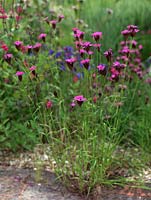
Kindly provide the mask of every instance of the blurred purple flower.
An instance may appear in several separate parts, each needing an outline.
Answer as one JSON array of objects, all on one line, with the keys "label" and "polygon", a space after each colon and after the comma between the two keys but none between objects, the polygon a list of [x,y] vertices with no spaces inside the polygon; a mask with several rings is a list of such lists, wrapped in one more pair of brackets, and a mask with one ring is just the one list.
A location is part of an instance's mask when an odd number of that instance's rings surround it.
[{"label": "blurred purple flower", "polygon": [[136,48],[137,44],[137,41],[133,40],[131,42],[133,48]]},{"label": "blurred purple flower", "polygon": [[55,57],[56,59],[62,56],[62,52],[57,52],[55,55]]},{"label": "blurred purple flower", "polygon": [[130,31],[126,29],[126,30],[121,31],[121,33],[124,37],[126,40],[130,35]]},{"label": "blurred purple flower", "polygon": [[100,52],[100,50],[101,44],[93,44],[93,47],[97,48],[98,52]]},{"label": "blurred purple flower", "polygon": [[106,57],[108,62],[111,62],[113,55],[112,49],[110,48],[109,50],[104,52],[105,57]]},{"label": "blurred purple flower", "polygon": [[107,69],[106,65],[102,64],[98,65],[97,67],[99,74],[101,74],[105,76],[107,72]]},{"label": "blurred purple flower", "polygon": [[81,57],[83,57],[86,52],[84,49],[80,49],[79,52]]},{"label": "blurred purple flower", "polygon": [[30,54],[32,52],[33,46],[32,45],[28,45],[26,46],[28,54]]},{"label": "blurred purple flower", "polygon": [[36,69],[37,67],[36,66],[32,66],[28,69],[31,71],[37,70]]},{"label": "blurred purple flower", "polygon": [[83,97],[83,95],[78,95],[80,96],[75,96],[74,99],[78,104],[80,107],[82,105],[85,100],[86,102],[86,98]]},{"label": "blurred purple flower", "polygon": [[78,60],[77,59],[73,57],[74,58],[66,59],[65,61],[67,64],[70,70],[74,69],[73,68],[74,63]]},{"label": "blurred purple flower", "polygon": [[64,65],[61,65],[60,68],[61,71],[65,71],[66,69]]},{"label": "blurred purple flower", "polygon": [[116,70],[113,66],[111,69],[111,75],[110,80],[113,81],[118,81],[119,80],[119,76],[120,74],[118,70]]},{"label": "blurred purple flower", "polygon": [[58,22],[60,22],[64,19],[64,15],[59,15],[58,18]]},{"label": "blurred purple flower", "polygon": [[33,47],[34,52],[38,53],[42,45],[40,44],[42,43],[36,43]]},{"label": "blurred purple flower", "polygon": [[91,49],[89,48],[93,46],[92,45],[91,42],[85,41],[87,42],[83,42],[82,45],[82,46],[87,52]]},{"label": "blurred purple flower", "polygon": [[72,46],[66,46],[63,48],[65,52],[72,53],[73,53],[73,49],[74,50]]},{"label": "blurred purple flower", "polygon": [[76,33],[74,34],[74,38],[79,41],[83,40],[84,36],[85,33],[79,30],[76,30]]},{"label": "blurred purple flower", "polygon": [[36,76],[36,72],[35,71],[37,67],[35,66],[31,66],[29,69],[33,75],[34,76]]},{"label": "blurred purple flower", "polygon": [[19,41],[15,41],[14,44],[17,50],[20,50],[22,46],[23,42]]},{"label": "blurred purple flower", "polygon": [[101,38],[102,40],[102,32],[95,32],[92,34],[91,35],[94,39],[97,43]]},{"label": "blurred purple flower", "polygon": [[13,55],[9,53],[8,53],[4,55],[4,60],[9,64],[11,64],[11,60],[13,57]]},{"label": "blurred purple flower", "polygon": [[71,101],[73,102],[69,105],[72,107],[75,107],[76,106],[75,101]]},{"label": "blurred purple flower", "polygon": [[78,78],[79,79],[84,78],[84,72],[78,72],[80,73],[76,73],[76,75]]},{"label": "blurred purple flower", "polygon": [[50,49],[49,52],[48,56],[49,55],[53,55],[54,54],[54,50]]},{"label": "blurred purple flower", "polygon": [[89,67],[90,59],[86,59],[84,60],[83,60],[80,62],[88,71]]},{"label": "blurred purple flower", "polygon": [[47,100],[46,105],[47,110],[48,109],[52,108],[53,105],[52,102],[53,101]]},{"label": "blurred purple flower", "polygon": [[57,20],[51,20],[50,23],[51,24],[53,29],[56,29]]},{"label": "blurred purple flower", "polygon": [[122,50],[121,49],[121,53],[125,55],[125,53],[127,57],[128,56],[130,52],[130,50],[128,46],[124,46]]},{"label": "blurred purple flower", "polygon": [[45,39],[47,35],[48,34],[42,33],[38,36],[38,39],[42,39],[45,43]]},{"label": "blurred purple flower", "polygon": [[75,35],[79,29],[76,27],[72,28],[72,29]]},{"label": "blurred purple flower", "polygon": [[18,76],[19,81],[22,81],[22,75],[25,73],[21,71],[17,71],[16,74],[16,76]]},{"label": "blurred purple flower", "polygon": [[128,25],[127,28],[130,33],[130,34],[133,38],[135,36],[138,31],[139,33],[138,27],[134,25]]},{"label": "blurred purple flower", "polygon": [[95,53],[92,51],[88,51],[87,54],[89,55],[89,59],[91,59],[91,56]]}]

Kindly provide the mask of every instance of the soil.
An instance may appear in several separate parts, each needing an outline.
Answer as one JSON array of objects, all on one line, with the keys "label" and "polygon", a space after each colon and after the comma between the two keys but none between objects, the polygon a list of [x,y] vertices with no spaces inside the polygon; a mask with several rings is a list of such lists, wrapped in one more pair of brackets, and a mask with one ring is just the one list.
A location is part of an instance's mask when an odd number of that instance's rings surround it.
[{"label": "soil", "polygon": [[[56,177],[53,173],[45,171],[42,174],[42,178],[37,183],[36,178],[35,171],[31,169],[17,169],[13,167],[1,167],[0,170],[0,199],[3,200],[85,200],[86,198],[74,193],[69,192],[59,181],[57,181]],[[89,199],[98,200],[151,200],[151,192],[150,190],[140,189],[133,189],[127,186],[128,187],[122,188],[123,187],[107,188],[108,187],[97,188],[93,195],[93,197],[89,197]]]},{"label": "soil", "polygon": [[[27,158],[24,153],[17,158],[13,158],[14,154],[7,155],[7,151],[0,154],[0,200],[87,200],[145,200],[151,200],[151,181],[150,176],[147,176],[148,181],[147,183],[148,189],[133,188],[129,186],[121,187],[117,186],[113,187],[97,186],[93,192],[93,195],[87,198],[71,191],[67,190],[67,189],[56,177],[53,171],[46,167],[42,170],[40,174],[35,170],[34,165],[31,161],[35,155],[29,155],[28,151],[28,163]],[[42,157],[39,158],[42,159]]]},{"label": "soil", "polygon": [[38,183],[35,179],[35,174],[34,170],[28,169],[21,169],[9,168],[11,167],[5,168],[3,166],[3,169],[0,169],[0,199],[3,200],[66,200],[81,200],[81,198],[77,195],[69,193],[57,180],[56,182],[56,178],[54,174],[46,171],[42,173],[42,178]]}]

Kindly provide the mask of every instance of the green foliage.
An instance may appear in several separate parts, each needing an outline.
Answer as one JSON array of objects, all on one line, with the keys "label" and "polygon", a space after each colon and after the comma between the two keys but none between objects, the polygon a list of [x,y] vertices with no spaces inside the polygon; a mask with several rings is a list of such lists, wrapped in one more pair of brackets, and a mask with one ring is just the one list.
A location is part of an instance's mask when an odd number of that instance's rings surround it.
[{"label": "green foliage", "polygon": [[[114,182],[110,176],[110,171],[119,167],[122,168],[125,162],[129,163],[132,159],[129,152],[133,152],[132,148],[136,147],[140,153],[136,159],[131,164],[127,164],[132,170],[143,167],[151,162],[149,155],[151,152],[151,125],[150,121],[151,109],[150,98],[151,100],[150,87],[150,74],[145,66],[150,67],[150,61],[140,63],[141,53],[138,45],[143,43],[143,59],[146,59],[150,54],[150,35],[146,33],[149,29],[151,23],[149,16],[151,7],[148,1],[125,1],[103,0],[99,1],[95,0],[79,1],[55,1],[51,2],[36,0],[25,3],[18,1],[23,8],[20,21],[16,21],[16,11],[6,19],[2,20],[0,26],[3,33],[1,38],[0,61],[0,136],[0,148],[8,148],[14,151],[21,149],[31,150],[38,143],[44,144],[49,142],[56,165],[56,172],[66,183],[70,183],[82,193],[89,194],[95,186],[104,183],[110,184]],[[90,68],[88,69],[81,65],[80,61],[89,57],[87,53],[82,57],[74,45],[72,29],[76,27],[85,32],[85,40],[95,43],[91,35],[95,31],[99,31],[103,32],[103,37],[101,41],[101,51],[91,47],[94,53],[90,60]],[[136,48],[130,43],[134,38],[130,38],[129,50],[134,50],[125,55],[127,60],[120,60],[124,66],[116,70],[118,77],[112,75],[113,62],[117,60],[119,53],[119,42],[123,39],[120,33],[128,24],[134,24],[138,25],[140,30],[145,31],[145,35],[140,32],[135,38],[139,43]],[[112,62],[107,61],[103,53],[109,48],[113,48],[114,56]],[[61,22],[57,22],[56,29],[52,27],[51,20],[58,20],[58,16],[64,13],[65,17]],[[105,64],[107,72],[103,76],[96,67],[102,63]],[[33,50],[29,51],[27,45],[34,45],[39,42],[42,44],[37,51]],[[76,61],[72,66],[67,64],[66,58],[76,57]],[[3,5],[8,13],[10,7],[17,8],[11,0],[11,4]],[[18,50],[13,43],[18,40],[24,42]],[[78,95],[83,95],[85,101],[77,101],[74,97]],[[38,37],[42,32],[47,34],[45,41]],[[10,60],[4,57],[6,53],[10,53],[14,56]],[[129,153],[120,155],[119,147]],[[19,71],[24,72],[21,78],[15,73]],[[8,50],[4,49],[3,45],[8,45]],[[134,53],[137,48],[138,58]],[[142,161],[141,165],[138,160]],[[40,173],[37,177],[39,180]],[[31,69],[34,65],[35,69]],[[71,8],[74,3],[74,8]]]}]

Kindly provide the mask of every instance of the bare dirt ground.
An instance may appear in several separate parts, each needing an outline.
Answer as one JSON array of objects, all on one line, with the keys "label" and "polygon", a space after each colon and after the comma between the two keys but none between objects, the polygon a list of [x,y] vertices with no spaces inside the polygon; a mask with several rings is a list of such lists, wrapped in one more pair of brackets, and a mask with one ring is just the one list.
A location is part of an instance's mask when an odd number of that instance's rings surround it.
[{"label": "bare dirt ground", "polygon": [[[37,183],[35,180],[35,174],[34,170],[28,169],[17,169],[10,167],[1,167],[0,172],[0,199],[3,200],[85,200],[86,198],[74,193],[69,192],[62,184],[57,181],[56,182],[56,178],[54,174],[46,171],[42,173],[42,179]],[[109,188],[102,187],[101,192],[94,194],[93,197],[89,197],[89,199],[100,200],[151,200],[151,191],[142,189],[135,189],[129,188],[128,186],[124,188],[121,187]]]},{"label": "bare dirt ground", "polygon": [[[39,179],[32,165],[33,158],[31,157],[25,162],[21,162],[25,159],[17,158],[19,159],[13,158],[14,155],[12,154],[8,156],[6,151],[5,153],[0,155],[0,200],[87,200],[85,199],[92,200],[151,200],[151,190],[148,189],[132,188],[129,186],[121,187],[117,186],[113,187],[109,187],[99,186],[93,193],[93,195],[88,198],[81,196],[77,193],[72,192],[66,189],[64,185],[57,180],[55,174],[49,170],[45,169],[42,172]],[[151,180],[149,179],[147,186],[151,188]],[[26,157],[23,153],[22,157]],[[28,155],[29,157],[29,152]]]},{"label": "bare dirt ground", "polygon": [[35,173],[33,170],[25,169],[15,169],[13,168],[5,169],[4,168],[0,170],[0,199],[3,200],[65,200],[63,199],[70,200],[81,200],[81,198],[77,195],[69,193],[60,183],[56,181],[56,178],[54,174],[45,171],[42,176],[41,182],[40,180],[38,184],[35,180]]}]

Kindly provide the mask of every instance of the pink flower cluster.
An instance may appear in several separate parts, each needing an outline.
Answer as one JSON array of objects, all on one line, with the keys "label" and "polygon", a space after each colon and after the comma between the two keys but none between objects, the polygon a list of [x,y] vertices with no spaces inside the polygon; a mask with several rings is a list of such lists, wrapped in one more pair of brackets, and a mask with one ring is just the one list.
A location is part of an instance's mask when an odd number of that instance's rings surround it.
[{"label": "pink flower cluster", "polygon": [[129,36],[134,37],[135,36],[138,31],[139,33],[139,30],[137,26],[133,25],[129,25],[128,24],[127,29],[123,30],[121,33],[125,38],[126,40]]}]

